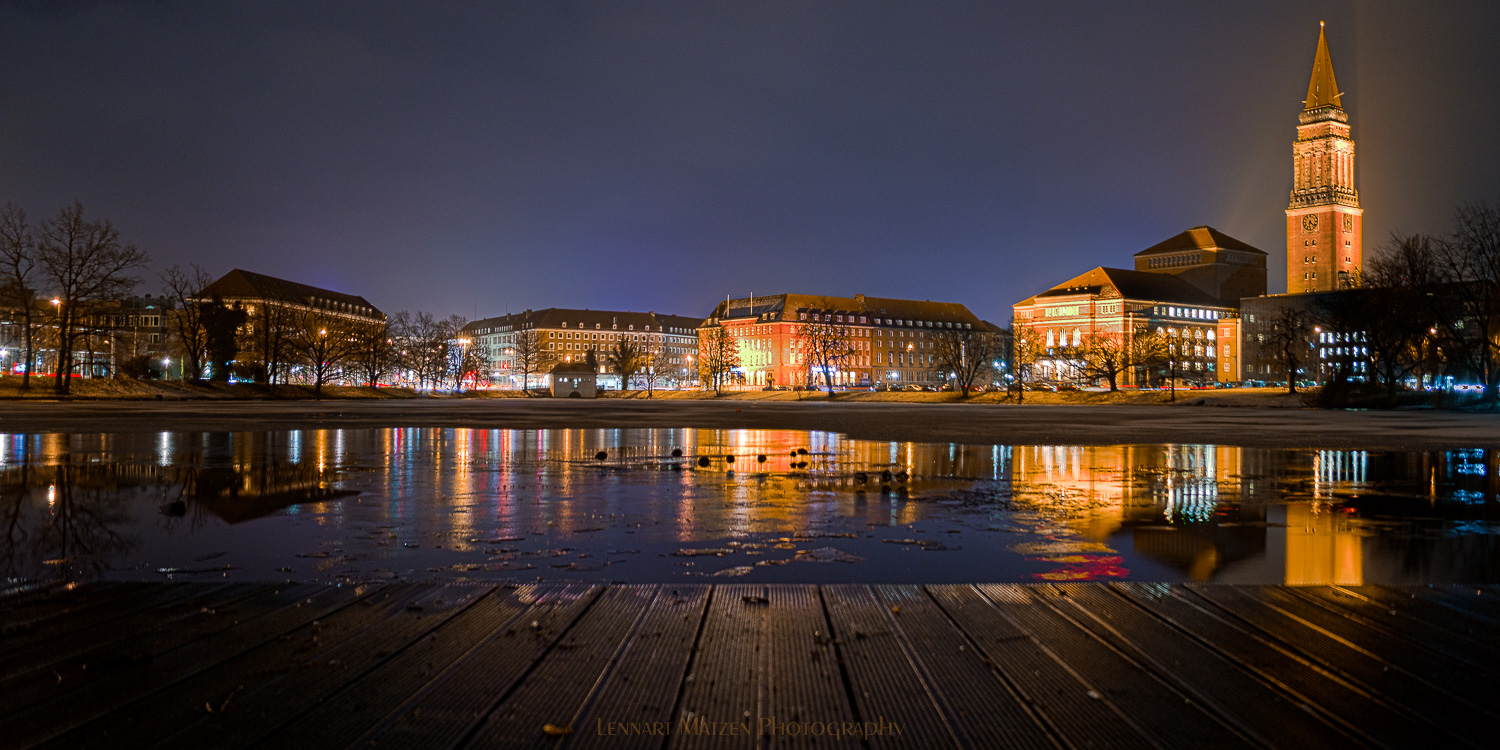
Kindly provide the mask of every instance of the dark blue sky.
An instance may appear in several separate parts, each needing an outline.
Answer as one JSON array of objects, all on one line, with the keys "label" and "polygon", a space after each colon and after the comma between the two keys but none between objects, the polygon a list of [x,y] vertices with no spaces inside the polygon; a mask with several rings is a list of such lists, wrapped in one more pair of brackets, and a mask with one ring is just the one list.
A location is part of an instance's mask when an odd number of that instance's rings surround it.
[{"label": "dark blue sky", "polygon": [[1500,197],[1500,2],[1256,2],[1252,3],[688,2],[391,3],[12,2],[0,7],[0,196],[44,215],[76,197],[153,255],[146,292],[163,266],[196,261],[218,274],[235,266],[362,295],[384,310],[417,309],[475,317],[553,305],[702,315],[727,294],[800,292],[954,300],[1002,324],[1012,303],[1096,265],[1129,266],[1132,253],[1191,226],[1206,223],[1271,253],[1271,290],[1281,291],[1291,146],[1321,21],[1326,19],[1334,65],[1352,120],[1368,253],[1392,231],[1441,230],[1459,201]]}]

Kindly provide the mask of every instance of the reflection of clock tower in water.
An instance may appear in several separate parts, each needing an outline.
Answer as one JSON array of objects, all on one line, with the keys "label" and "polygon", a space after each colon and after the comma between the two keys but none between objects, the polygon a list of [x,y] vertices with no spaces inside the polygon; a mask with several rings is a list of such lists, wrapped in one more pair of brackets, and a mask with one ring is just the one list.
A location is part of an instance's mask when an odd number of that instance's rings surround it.
[{"label": "reflection of clock tower in water", "polygon": [[1300,115],[1294,151],[1294,184],[1287,213],[1287,293],[1334,290],[1354,282],[1362,265],[1361,250],[1362,242],[1361,223],[1362,211],[1354,185],[1354,144],[1351,139],[1348,117],[1342,106],[1322,26],[1304,109]]}]

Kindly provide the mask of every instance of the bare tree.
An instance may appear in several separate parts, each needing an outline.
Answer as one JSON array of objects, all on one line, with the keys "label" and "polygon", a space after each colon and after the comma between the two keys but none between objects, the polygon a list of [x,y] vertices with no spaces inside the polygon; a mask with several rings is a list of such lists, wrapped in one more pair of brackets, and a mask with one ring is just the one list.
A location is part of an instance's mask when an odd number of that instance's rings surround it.
[{"label": "bare tree", "polygon": [[1012,370],[1013,380],[1011,386],[1017,392],[1017,404],[1024,404],[1024,393],[1026,384],[1034,379],[1036,364],[1046,351],[1041,335],[1036,329],[1029,327],[1013,327],[1014,334],[1012,344]]},{"label": "bare tree", "polygon": [[[831,314],[814,314],[800,324],[796,334],[798,349],[803,355],[810,374],[815,372],[821,374],[829,397],[834,394],[834,375],[846,365],[853,355],[852,330],[848,325],[833,322]],[[820,317],[830,319],[820,321]]]},{"label": "bare tree", "polygon": [[247,311],[237,306],[231,307],[225,304],[219,294],[215,293],[207,300],[200,300],[192,304],[197,308],[204,339],[204,363],[210,367],[212,381],[227,382],[230,378],[230,370],[238,355],[240,347],[240,334],[248,319]]},{"label": "bare tree", "polygon": [[974,329],[944,329],[933,333],[934,352],[938,366],[945,372],[951,372],[962,397],[966,399],[976,380],[995,369],[995,361],[997,354],[997,336],[985,327]]},{"label": "bare tree", "polygon": [[374,387],[395,368],[398,357],[395,329],[392,321],[388,319],[380,322],[367,322],[356,324],[353,331],[355,342],[354,350],[351,354],[351,361],[355,369],[367,386]]},{"label": "bare tree", "polygon": [[263,380],[269,387],[285,382],[290,360],[294,353],[290,339],[299,323],[300,314],[297,310],[279,302],[264,299],[260,304],[246,310],[248,318],[246,350],[253,352],[258,370],[257,379]]},{"label": "bare tree", "polygon": [[188,271],[174,264],[161,274],[164,292],[170,303],[170,308],[167,312],[172,321],[172,332],[179,346],[183,365],[182,370],[184,379],[199,380],[202,376],[208,345],[208,335],[203,323],[203,307],[199,304],[203,290],[213,282],[214,278],[205,269],[193,263]]},{"label": "bare tree", "polygon": [[37,263],[37,248],[35,238],[24,209],[8,201],[0,212],[0,269],[0,304],[6,304],[19,311],[24,339],[25,366],[22,372],[22,389],[29,388],[31,375],[35,362],[34,337],[34,306],[37,292],[32,285],[31,276]]},{"label": "bare tree", "polygon": [[[460,325],[453,335],[457,338],[450,340],[450,346],[456,345],[456,349],[450,350],[449,355],[454,371],[456,387],[461,387],[465,381],[471,382],[475,388],[488,382],[488,372],[490,368],[490,362],[483,348],[474,340],[462,331],[463,325]],[[450,325],[457,321],[450,320]]]},{"label": "bare tree", "polygon": [[354,322],[340,316],[331,315],[319,310],[308,310],[303,312],[299,324],[291,328],[289,342],[298,359],[313,383],[315,396],[321,396],[321,388],[326,384],[348,364],[358,349],[358,330]]},{"label": "bare tree", "polygon": [[1309,349],[1309,333],[1313,326],[1311,313],[1293,305],[1285,305],[1269,320],[1270,326],[1267,341],[1279,366],[1286,374],[1289,393],[1296,393],[1296,383]]},{"label": "bare tree", "polygon": [[639,359],[641,376],[641,380],[646,389],[649,398],[653,398],[654,391],[661,378],[658,367],[663,357],[663,348],[661,339],[652,339],[648,337],[647,341],[641,346]]},{"label": "bare tree", "polygon": [[139,281],[128,272],[148,263],[148,255],[133,244],[122,242],[119,233],[107,219],[86,221],[82,204],[76,203],[60,210],[58,214],[43,225],[38,246],[38,258],[44,274],[58,296],[58,347],[57,392],[64,395],[70,392],[70,377],[74,363],[75,344],[79,337],[84,304],[126,295]]},{"label": "bare tree", "polygon": [[737,339],[723,325],[714,325],[700,329],[699,352],[699,364],[700,376],[705,385],[712,388],[719,395],[727,375],[740,364]]},{"label": "bare tree", "polygon": [[514,341],[511,352],[513,369],[521,371],[521,386],[525,394],[530,395],[529,385],[531,375],[545,367],[550,359],[544,351],[540,332],[534,328],[517,328],[514,332]]},{"label": "bare tree", "polygon": [[[1129,368],[1137,385],[1152,385],[1152,375],[1159,373],[1164,369],[1174,370],[1172,346],[1168,337],[1163,333],[1150,332],[1146,327],[1140,327],[1135,331],[1130,340],[1127,353]],[[1173,383],[1175,397],[1175,380]]]},{"label": "bare tree", "polygon": [[[1393,235],[1390,241],[1379,249],[1366,266],[1363,289],[1348,301],[1329,311],[1343,330],[1360,331],[1375,377],[1385,386],[1389,400],[1394,401],[1407,378],[1417,373],[1423,365],[1430,337],[1436,334],[1438,323],[1429,304],[1427,292],[1433,290],[1436,297],[1435,284],[1429,275],[1433,268],[1433,239],[1424,235]],[[1448,305],[1437,305],[1441,309],[1447,310]]]},{"label": "bare tree", "polygon": [[1450,339],[1463,345],[1471,365],[1484,384],[1484,400],[1492,405],[1500,400],[1500,346],[1500,302],[1500,206],[1486,203],[1469,203],[1456,210],[1455,227],[1448,236],[1436,243],[1439,282],[1447,282],[1445,299],[1434,299],[1434,308]]},{"label": "bare tree", "polygon": [[1130,370],[1131,364],[1128,348],[1119,336],[1105,333],[1093,333],[1083,339],[1080,346],[1082,376],[1091,381],[1105,380],[1108,384],[1111,392],[1117,392],[1119,378]]},{"label": "bare tree", "polygon": [[620,391],[629,390],[629,381],[636,373],[642,369],[642,354],[641,347],[636,343],[623,336],[616,340],[612,346],[604,350],[604,362],[609,369],[620,376],[621,380]]}]

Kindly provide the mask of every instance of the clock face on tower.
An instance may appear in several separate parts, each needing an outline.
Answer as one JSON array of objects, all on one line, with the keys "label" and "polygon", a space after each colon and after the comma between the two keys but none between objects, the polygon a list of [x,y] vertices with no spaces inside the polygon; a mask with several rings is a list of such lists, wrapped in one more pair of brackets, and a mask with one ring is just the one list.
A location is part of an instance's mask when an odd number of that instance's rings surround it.
[{"label": "clock face on tower", "polygon": [[1311,232],[1316,230],[1319,222],[1318,216],[1313,214],[1309,214],[1302,217],[1302,227],[1305,232]]},{"label": "clock face on tower", "polygon": [[1353,219],[1352,215],[1346,214],[1343,217],[1343,231],[1348,232],[1352,232],[1353,228]]}]

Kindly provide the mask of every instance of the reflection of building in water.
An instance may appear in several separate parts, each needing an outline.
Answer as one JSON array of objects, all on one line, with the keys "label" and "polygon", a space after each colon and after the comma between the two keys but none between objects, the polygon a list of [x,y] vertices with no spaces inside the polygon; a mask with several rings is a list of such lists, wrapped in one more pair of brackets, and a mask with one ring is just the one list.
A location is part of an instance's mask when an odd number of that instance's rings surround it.
[{"label": "reflection of building in water", "polygon": [[1267,530],[1268,555],[1272,560],[1281,559],[1284,564],[1284,575],[1280,580],[1293,585],[1329,584],[1358,585],[1363,583],[1363,535],[1351,528],[1348,517],[1320,503],[1297,503],[1267,508],[1267,521],[1272,524]]},{"label": "reflection of building in water", "polygon": [[1328,499],[1334,489],[1341,485],[1351,484],[1362,484],[1367,482],[1369,458],[1368,451],[1343,451],[1319,450],[1313,457],[1313,495],[1315,499]]},{"label": "reflection of building in water", "polygon": [[[1018,499],[1071,517],[1069,527],[1088,538],[1104,542],[1127,530],[1132,551],[1204,581],[1238,565],[1259,569],[1259,576],[1294,583],[1348,583],[1361,581],[1361,538],[1350,530],[1346,516],[1326,510],[1321,500],[1356,491],[1370,480],[1370,456],[1365,452],[1328,451],[1308,452],[1265,451],[1210,445],[1131,446],[1032,446],[1015,448],[1014,490]],[[1297,486],[1310,489],[1310,503],[1284,504],[1288,493],[1297,497]],[[1397,474],[1414,473],[1406,467],[1392,467]]]}]

